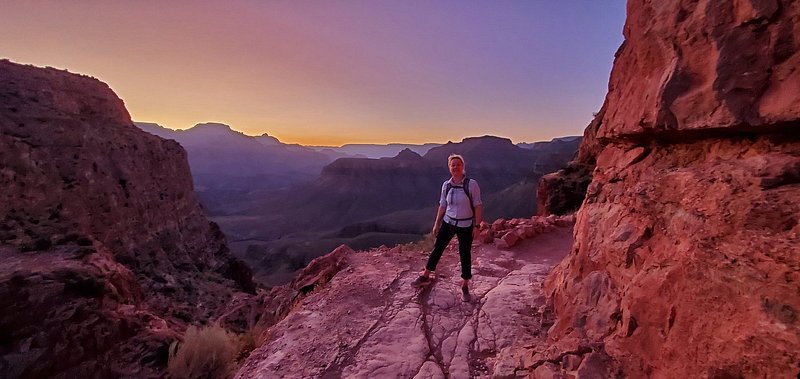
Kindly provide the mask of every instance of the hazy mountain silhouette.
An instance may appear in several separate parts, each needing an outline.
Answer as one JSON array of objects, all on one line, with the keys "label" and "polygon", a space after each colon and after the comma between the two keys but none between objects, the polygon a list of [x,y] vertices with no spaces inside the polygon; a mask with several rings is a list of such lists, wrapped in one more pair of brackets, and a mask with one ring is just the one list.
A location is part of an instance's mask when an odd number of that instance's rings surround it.
[{"label": "hazy mountain silhouette", "polygon": [[423,155],[427,153],[430,149],[442,145],[437,143],[414,144],[409,144],[391,143],[386,145],[374,144],[345,144],[340,147],[324,146],[307,146],[307,147],[327,154],[336,153],[341,155],[358,156],[366,158],[375,158],[392,157],[397,155],[403,150],[408,149],[418,154]]},{"label": "hazy mountain silhouette", "polygon": [[296,260],[301,256],[305,262],[343,243],[360,248],[417,240],[430,230],[438,201],[440,184],[450,176],[446,166],[449,154],[459,153],[465,157],[468,176],[479,181],[486,210],[485,219],[533,216],[536,210],[536,186],[541,176],[564,166],[574,155],[581,138],[556,142],[554,146],[544,143],[531,150],[514,145],[509,139],[490,136],[463,139],[457,143],[450,142],[430,149],[423,157],[407,148],[392,158],[341,158],[324,167],[318,179],[288,191],[239,203],[236,212],[215,219],[230,238],[233,251],[246,257],[258,272],[265,265],[276,265],[275,253]]},{"label": "hazy mountain silhouette", "polygon": [[[271,135],[249,136],[218,123],[203,123],[186,130],[171,130],[149,123],[136,123],[140,128],[153,134],[178,141],[187,151],[196,190],[208,213],[229,238],[233,252],[249,261],[259,279],[268,283],[277,283],[270,276],[281,271],[291,271],[344,242],[354,248],[367,248],[417,240],[430,230],[441,183],[450,176],[446,166],[448,155],[458,153],[465,157],[467,175],[480,183],[485,209],[485,219],[529,217],[536,213],[536,187],[541,176],[559,169],[572,159],[580,142],[580,137],[566,137],[547,142],[516,145],[506,138],[488,136],[467,138],[458,143],[412,145],[406,144],[375,145],[355,144],[334,148],[284,144]],[[397,151],[393,157],[374,158],[341,156],[345,154],[379,155]]]},{"label": "hazy mountain silhouette", "polygon": [[[324,168],[319,178],[308,186],[292,193],[290,198],[295,201],[286,202],[301,217],[307,215],[314,218],[312,223],[320,227],[340,225],[406,209],[412,209],[436,202],[437,198],[435,190],[441,183],[441,178],[448,171],[442,166],[438,166],[406,148],[393,158],[370,159],[366,158],[340,158]],[[427,191],[428,196],[419,196]]]},{"label": "hazy mountain silhouette", "polygon": [[522,148],[535,150],[540,149],[554,149],[555,147],[562,146],[565,144],[575,143],[576,141],[580,142],[582,136],[568,136],[564,137],[555,138],[550,141],[544,142],[534,142],[530,143],[522,142],[515,144]]},{"label": "hazy mountain silhouette", "polygon": [[176,130],[168,129],[152,123],[134,123],[141,129],[158,136],[176,141],[186,148],[196,190],[208,212],[212,215],[230,212],[229,205],[246,196],[261,196],[296,185],[314,180],[324,166],[333,161],[334,157],[297,145],[283,144],[276,138],[266,134],[254,137],[232,130],[228,125],[216,123],[203,123],[186,130]]}]

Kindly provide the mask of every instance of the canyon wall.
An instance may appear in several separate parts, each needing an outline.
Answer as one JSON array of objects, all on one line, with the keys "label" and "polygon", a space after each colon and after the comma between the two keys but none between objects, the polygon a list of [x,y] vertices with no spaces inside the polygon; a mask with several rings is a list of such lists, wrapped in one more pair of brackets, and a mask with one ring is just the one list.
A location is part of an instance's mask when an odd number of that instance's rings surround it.
[{"label": "canyon wall", "polygon": [[793,377],[800,372],[800,239],[800,72],[796,71],[800,62],[800,3],[795,1],[761,0],[714,1],[704,0],[630,0],[624,32],[625,41],[617,53],[603,110],[595,121],[596,167],[575,224],[575,244],[569,256],[551,273],[545,286],[558,319],[548,333],[553,343],[564,345],[600,342],[621,373],[629,377]]},{"label": "canyon wall", "polygon": [[141,131],[133,125],[123,103],[107,85],[95,79],[54,69],[20,65],[4,60],[0,62],[0,264],[0,377],[144,377],[158,374],[165,367],[168,348],[187,324],[208,322],[222,312],[233,296],[248,296],[242,291],[255,292],[249,269],[230,255],[222,232],[206,219],[194,194],[185,152],[178,144]]}]

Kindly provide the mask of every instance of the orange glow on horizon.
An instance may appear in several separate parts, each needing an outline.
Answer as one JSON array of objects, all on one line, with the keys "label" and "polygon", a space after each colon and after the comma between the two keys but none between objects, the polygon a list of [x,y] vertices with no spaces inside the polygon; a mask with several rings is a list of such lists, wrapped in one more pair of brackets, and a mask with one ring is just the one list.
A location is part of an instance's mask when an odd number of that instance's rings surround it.
[{"label": "orange glow on horizon", "polygon": [[621,31],[625,13],[624,0],[610,0],[601,4],[581,2],[551,2],[464,3],[456,1],[426,2],[243,2],[217,3],[184,1],[156,2],[37,2],[9,0],[0,14],[0,41],[3,57],[14,62],[55,67],[95,77],[109,85],[124,102],[134,121],[150,121],[171,129],[186,129],[203,122],[221,122],[249,135],[269,134],[286,143],[309,145],[339,145],[349,143],[415,143],[458,141],[468,136],[495,135],[519,142],[532,142],[581,133],[603,102],[614,52],[622,41]]}]

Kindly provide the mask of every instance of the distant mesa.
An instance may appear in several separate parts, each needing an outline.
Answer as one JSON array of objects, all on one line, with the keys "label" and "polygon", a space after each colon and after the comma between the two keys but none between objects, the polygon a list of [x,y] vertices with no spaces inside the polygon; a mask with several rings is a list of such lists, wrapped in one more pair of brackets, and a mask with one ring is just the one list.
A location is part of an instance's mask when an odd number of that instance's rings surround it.
[{"label": "distant mesa", "polygon": [[254,138],[262,144],[266,146],[278,146],[283,144],[277,139],[277,138],[266,133],[263,134]]},{"label": "distant mesa", "polygon": [[201,143],[212,142],[209,140],[203,140],[203,138],[237,138],[256,139],[260,141],[263,137],[265,141],[271,139],[281,143],[267,134],[257,137],[248,136],[242,132],[234,130],[228,124],[213,122],[199,123],[187,129],[170,129],[162,126],[156,123],[146,122],[134,122],[135,125],[141,129],[150,133],[166,138],[174,139],[180,142],[187,143]]},{"label": "distant mesa", "polygon": [[435,143],[413,144],[389,143],[391,144],[346,144],[339,147],[329,146],[310,146],[308,147],[320,151],[332,151],[349,156],[358,156],[366,158],[375,158],[394,157],[401,151],[405,149],[409,149],[420,155],[426,154],[430,149],[442,145]]},{"label": "distant mesa", "polygon": [[[229,125],[223,123],[211,122],[204,123],[199,123],[190,129],[200,130],[217,131],[226,132],[233,131]],[[237,132],[240,133],[242,132]]]},{"label": "distant mesa", "polygon": [[528,149],[535,149],[539,146],[544,146],[545,144],[552,145],[564,143],[574,143],[582,138],[581,136],[568,136],[564,137],[555,138],[548,142],[539,142],[527,143],[525,142],[517,143],[517,146]]},{"label": "distant mesa", "polygon": [[511,139],[492,136],[483,136],[481,137],[468,137],[457,143],[449,142],[443,145],[430,149],[425,155],[426,159],[432,159],[442,161],[446,161],[447,156],[456,153],[466,156],[472,153],[477,153],[481,156],[487,156],[494,153],[528,154],[512,143]]}]

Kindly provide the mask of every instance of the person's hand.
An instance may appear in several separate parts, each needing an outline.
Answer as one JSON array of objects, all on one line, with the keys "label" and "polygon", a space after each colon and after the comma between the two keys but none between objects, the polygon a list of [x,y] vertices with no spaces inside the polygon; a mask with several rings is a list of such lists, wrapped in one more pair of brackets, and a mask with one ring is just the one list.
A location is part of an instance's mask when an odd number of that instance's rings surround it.
[{"label": "person's hand", "polygon": [[479,235],[480,231],[479,227],[475,226],[473,226],[472,229],[472,237],[473,239],[477,237]]},{"label": "person's hand", "polygon": [[436,224],[434,224],[432,231],[432,236],[435,238],[438,233],[439,229],[440,229],[440,225]]}]

